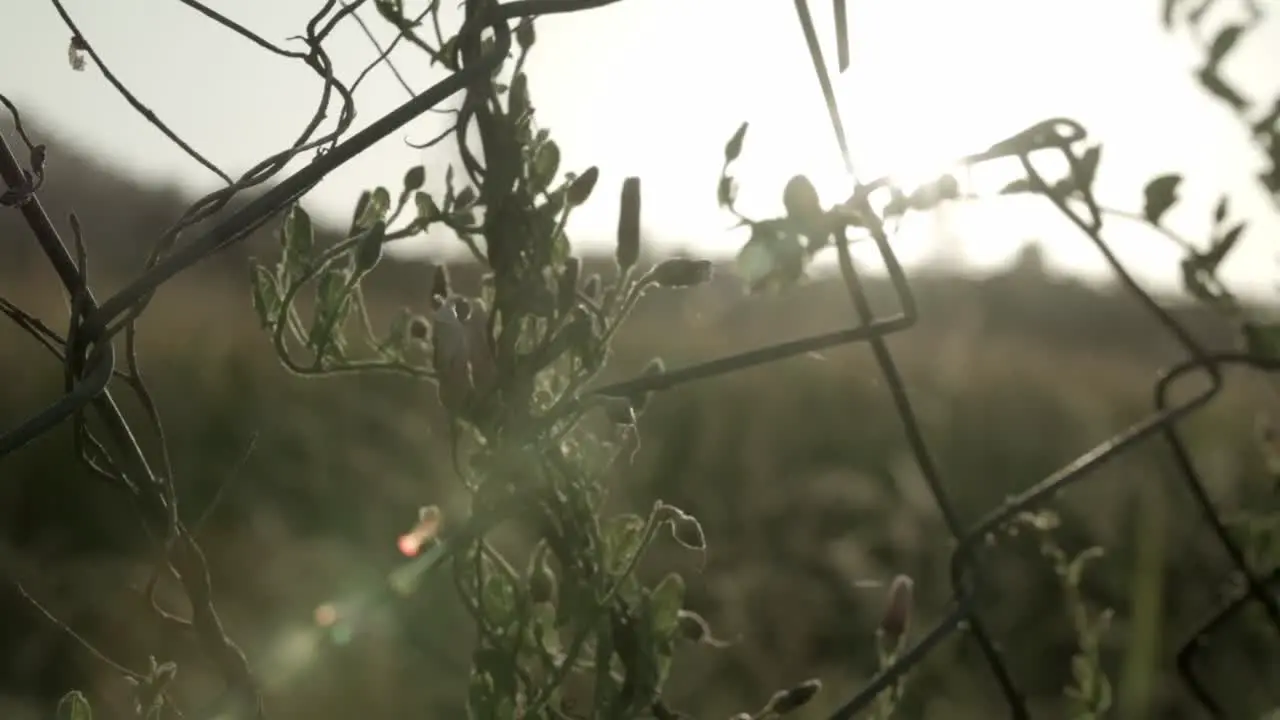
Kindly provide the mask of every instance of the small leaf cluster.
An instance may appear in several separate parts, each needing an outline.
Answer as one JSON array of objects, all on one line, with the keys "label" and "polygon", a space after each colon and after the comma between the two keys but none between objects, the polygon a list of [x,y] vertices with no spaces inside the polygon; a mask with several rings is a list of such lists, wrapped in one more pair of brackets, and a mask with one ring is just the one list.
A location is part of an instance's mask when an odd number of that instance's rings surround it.
[{"label": "small leaf cluster", "polygon": [[[613,276],[586,273],[566,230],[572,213],[595,196],[602,179],[598,167],[569,171],[549,129],[539,126],[523,63],[538,39],[531,18],[515,28],[514,58],[503,58],[486,87],[469,89],[454,131],[462,159],[460,172],[446,167],[440,192],[427,191],[427,169],[418,165],[405,171],[398,196],[380,186],[362,194],[345,238],[323,247],[308,215],[297,204],[289,208],[279,228],[281,256],[273,266],[253,265],[254,306],[286,366],[313,373],[392,367],[434,382],[453,431],[454,466],[470,501],[456,512],[436,511],[431,533],[408,533],[431,552],[423,582],[451,580],[477,628],[467,695],[468,712],[474,718],[675,717],[661,697],[675,651],[682,642],[718,644],[705,620],[685,607],[685,580],[675,573],[646,585],[637,569],[664,527],[684,547],[703,552],[707,542],[695,517],[662,502],[645,514],[604,515],[606,474],[638,446],[637,420],[650,398],[646,391],[629,398],[593,395],[588,387],[607,362],[612,340],[645,292],[691,288],[712,279],[710,261],[675,257],[644,268],[640,177],[622,180]],[[422,235],[436,223],[448,229],[487,270],[478,295],[459,293],[444,267],[435,268],[425,306],[405,309],[386,332],[375,332],[364,305],[363,288],[381,262],[386,243]],[[450,38],[424,36],[439,24],[408,19],[397,1],[378,0],[378,13],[436,61],[455,71],[494,49],[494,42],[462,30]],[[506,522],[532,529],[535,540],[527,561],[517,562],[493,546],[488,532]],[[468,129],[479,130],[483,153],[475,153],[463,139]],[[309,317],[298,308],[303,286],[314,286]],[[298,344],[311,355],[304,364],[289,353]],[[656,358],[644,373],[660,376],[666,367]],[[351,341],[352,330],[364,335],[363,348]]]}]

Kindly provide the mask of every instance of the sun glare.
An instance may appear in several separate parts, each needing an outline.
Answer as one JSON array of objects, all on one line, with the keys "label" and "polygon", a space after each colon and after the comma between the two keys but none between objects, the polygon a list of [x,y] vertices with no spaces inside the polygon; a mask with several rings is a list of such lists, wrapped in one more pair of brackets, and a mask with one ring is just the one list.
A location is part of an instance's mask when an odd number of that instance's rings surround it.
[{"label": "sun glare", "polygon": [[[827,58],[856,179],[864,183],[884,176],[907,193],[948,173],[958,180],[962,191],[989,194],[1010,180],[979,171],[972,174],[956,162],[1018,131],[1044,113],[1031,71],[1008,61],[1026,50],[1025,39],[1011,38],[992,19],[1023,13],[1007,0],[980,0],[967,4],[906,0],[895,3],[856,3],[858,22],[850,27],[852,55],[850,69],[840,76],[835,69],[832,18],[817,16],[814,21]],[[803,173],[814,183],[825,205],[846,200],[855,184],[845,168],[817,81],[813,78],[801,39],[789,50],[803,57],[803,80],[781,87],[782,96],[754,108],[749,155],[738,178],[743,186],[763,185],[772,193],[792,174]],[[991,247],[974,248],[966,241],[964,255],[973,260],[1011,250],[989,233],[964,232],[956,223],[971,222],[976,214],[942,212],[904,224],[895,243],[910,260],[928,253],[946,238],[979,236]],[[1010,92],[1011,84],[1026,91]]]}]

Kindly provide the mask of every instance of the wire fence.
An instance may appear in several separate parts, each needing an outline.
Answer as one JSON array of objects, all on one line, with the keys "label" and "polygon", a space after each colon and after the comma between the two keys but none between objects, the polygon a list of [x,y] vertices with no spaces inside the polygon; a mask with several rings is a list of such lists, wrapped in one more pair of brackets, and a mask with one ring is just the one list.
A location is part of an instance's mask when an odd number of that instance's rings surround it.
[{"label": "wire fence", "polygon": [[[284,51],[193,0],[182,2],[274,54],[304,62],[326,80],[325,103],[335,94],[343,102],[336,131],[317,137],[318,120],[290,147],[234,180],[173,134],[110,73],[58,1],[52,1],[73,35],[72,52],[88,54],[126,98],[194,158],[227,180],[228,186],[195,204],[164,236],[142,275],[101,302],[91,293],[80,227],[72,215],[73,242],[65,242],[39,200],[45,150],[28,139],[15,106],[1,96],[30,155],[25,169],[4,138],[0,138],[0,175],[7,186],[0,203],[21,213],[72,303],[65,336],[3,299],[0,309],[62,359],[66,392],[44,410],[0,436],[0,456],[8,455],[69,419],[75,423],[77,448],[98,476],[130,491],[153,538],[162,539],[194,608],[190,621],[162,614],[163,621],[189,626],[231,684],[252,687],[245,657],[223,630],[212,601],[204,555],[176,511],[176,497],[166,456],[154,470],[108,386],[117,377],[138,394],[163,447],[163,429],[137,368],[132,324],[160,286],[203,259],[246,237],[335,169],[418,116],[488,76],[493,64],[482,62],[457,71],[344,141],[339,141],[354,116],[350,89],[338,82],[321,43],[336,25],[364,3],[357,1],[336,10],[332,0],[308,23],[305,52]],[[1015,719],[1031,717],[1027,700],[973,601],[984,575],[980,550],[983,539],[1139,444],[1156,438],[1167,447],[1178,477],[1231,563],[1239,582],[1232,584],[1232,596],[1177,649],[1176,666],[1182,681],[1211,717],[1225,717],[1223,705],[1196,673],[1196,658],[1212,635],[1251,604],[1261,608],[1271,629],[1280,637],[1280,568],[1252,568],[1214,505],[1177,427],[1224,388],[1223,370],[1234,365],[1269,372],[1280,370],[1280,361],[1250,352],[1208,351],[1130,276],[1102,236],[1102,215],[1085,181],[1073,203],[1036,169],[1031,156],[1055,152],[1067,161],[1077,181],[1092,171],[1078,149],[1088,136],[1084,127],[1068,118],[1045,121],[980,153],[957,160],[959,167],[1005,158],[1019,160],[1031,191],[1042,195],[1093,243],[1123,287],[1181,346],[1186,359],[1164,370],[1154,382],[1151,413],[969,524],[960,521],[943,477],[923,436],[910,396],[885,338],[913,327],[919,314],[912,289],[882,223],[867,219],[873,193],[890,188],[887,178],[861,183],[845,205],[835,246],[856,323],[852,327],[601,387],[592,392],[629,398],[816,351],[854,343],[868,343],[892,398],[913,456],[956,543],[950,564],[954,596],[944,618],[830,716],[834,720],[853,718],[947,638],[965,632],[976,642]],[[617,0],[514,0],[505,4],[474,5],[460,34],[493,30],[498,58],[511,47],[512,20],[596,8]],[[849,227],[867,229],[896,293],[898,312],[885,318],[874,315],[849,249]],[[221,210],[233,196],[278,174],[289,161],[311,150],[317,158],[191,242],[176,245],[177,233]],[[806,1],[794,2],[846,163],[849,155],[833,92]],[[841,70],[848,64],[844,0],[835,0]],[[1170,399],[1174,387],[1194,376],[1207,380],[1207,387],[1177,403]],[[87,431],[85,417],[91,410],[110,436],[106,445]],[[124,675],[146,682],[145,675],[117,666]],[[125,334],[123,353],[112,341]],[[259,715],[262,701],[253,693]]]}]

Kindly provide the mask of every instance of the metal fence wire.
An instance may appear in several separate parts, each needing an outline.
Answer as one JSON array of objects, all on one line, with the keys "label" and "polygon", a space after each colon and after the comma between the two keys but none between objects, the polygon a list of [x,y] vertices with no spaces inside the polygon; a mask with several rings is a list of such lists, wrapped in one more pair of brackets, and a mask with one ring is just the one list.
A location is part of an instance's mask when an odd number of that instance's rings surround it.
[{"label": "metal fence wire", "polygon": [[[76,437],[92,468],[106,478],[125,481],[155,536],[170,538],[170,551],[195,609],[190,624],[228,679],[247,679],[245,657],[225,634],[211,602],[203,554],[176,513],[171,473],[153,471],[107,386],[114,377],[136,382],[131,324],[159,287],[195,263],[245,237],[341,165],[423,113],[486,77],[494,63],[481,62],[457,71],[344,141],[337,141],[352,119],[350,90],[336,81],[321,42],[338,21],[363,3],[344,4],[329,21],[321,21],[335,6],[331,0],[307,27],[308,53],[283,51],[193,0],[182,0],[211,19],[279,54],[305,62],[326,80],[326,91],[342,95],[343,111],[335,132],[312,140],[318,121],[288,150],[273,156],[235,182],[171,133],[111,75],[57,0],[52,1],[74,36],[72,49],[88,53],[126,98],[191,155],[227,180],[228,186],[197,203],[165,236],[166,254],[153,256],[146,271],[101,303],[89,289],[80,230],[73,217],[74,242],[69,250],[36,196],[43,179],[44,148],[28,141],[15,107],[2,97],[31,156],[26,170],[0,137],[0,174],[7,186],[0,203],[19,210],[73,302],[65,338],[4,300],[2,310],[64,360],[66,393],[38,414],[0,436],[0,456],[7,455],[71,418],[82,430],[86,410],[93,410],[106,427],[114,453],[80,430]],[[886,267],[900,311],[890,317],[875,317],[849,250],[849,215],[836,232],[838,259],[856,322],[852,327],[597,388],[602,395],[630,397],[850,343],[868,342],[889,390],[916,462],[956,543],[950,564],[954,595],[945,617],[832,715],[832,720],[853,718],[949,636],[962,631],[972,636],[1003,693],[1013,718],[1030,718],[1028,705],[990,631],[975,611],[974,596],[982,581],[979,547],[987,536],[1145,440],[1158,437],[1168,448],[1178,475],[1242,582],[1232,583],[1231,597],[1179,647],[1175,664],[1182,680],[1210,717],[1225,717],[1224,707],[1195,672],[1196,657],[1212,634],[1251,604],[1261,607],[1271,628],[1280,638],[1280,605],[1270,587],[1280,586],[1280,568],[1261,571],[1251,567],[1212,502],[1176,425],[1223,390],[1223,368],[1241,366],[1268,372],[1280,371],[1280,361],[1244,352],[1210,352],[1138,285],[1102,238],[1100,212],[1087,187],[1081,187],[1084,212],[1056,193],[1030,160],[1034,153],[1059,153],[1077,174],[1084,172],[1077,148],[1087,135],[1075,121],[1059,118],[1037,124],[983,152],[957,160],[958,167],[1004,158],[1018,159],[1033,192],[1043,195],[1093,243],[1124,288],[1181,346],[1187,358],[1162,372],[1154,383],[1151,413],[967,526],[960,521],[922,432],[912,402],[885,338],[913,327],[918,316],[915,298],[883,225],[870,214],[859,214]],[[600,7],[617,0],[520,0],[482,5],[471,0],[462,33],[493,30],[498,58],[510,50],[513,20]],[[235,193],[266,180],[308,149],[318,152],[313,161],[195,239],[174,248],[177,231],[219,211]],[[832,88],[806,0],[794,3],[846,164],[850,157]],[[869,211],[871,194],[890,187],[884,178],[859,184],[849,201],[831,213]],[[1169,400],[1173,385],[1193,374],[1209,380],[1206,388],[1179,403]],[[848,65],[843,0],[836,0],[840,69]],[[128,336],[123,362],[111,339],[123,332]]]}]

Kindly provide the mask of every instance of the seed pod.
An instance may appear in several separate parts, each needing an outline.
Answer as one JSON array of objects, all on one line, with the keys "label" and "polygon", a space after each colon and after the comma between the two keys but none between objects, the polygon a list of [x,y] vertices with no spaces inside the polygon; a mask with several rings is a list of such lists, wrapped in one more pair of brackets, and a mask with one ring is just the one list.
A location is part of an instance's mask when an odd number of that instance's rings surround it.
[{"label": "seed pod", "polygon": [[563,331],[568,345],[573,351],[582,354],[590,348],[595,338],[594,329],[591,316],[581,308],[576,308],[573,312],[568,324]]},{"label": "seed pod", "polygon": [[896,645],[906,633],[909,628],[913,601],[914,581],[908,576],[900,574],[893,579],[889,590],[885,611],[881,620],[879,629],[885,639],[892,645]]},{"label": "seed pod", "polygon": [[469,342],[467,330],[463,322],[458,316],[456,298],[449,298],[444,300],[436,311],[431,326],[432,332],[433,368],[437,376],[438,395],[446,410],[456,414],[463,410],[473,388],[469,362]]},{"label": "seed pod", "polygon": [[518,46],[523,50],[528,50],[533,46],[536,41],[536,35],[533,23],[533,18],[527,17],[518,24],[515,30],[515,34]]},{"label": "seed pod", "polygon": [[373,269],[381,259],[385,240],[386,222],[378,219],[369,230],[365,232],[356,244],[354,260],[354,270],[357,275],[364,275]]},{"label": "seed pod", "polygon": [[796,223],[798,231],[815,242],[822,242],[826,240],[829,227],[816,190],[808,178],[803,175],[796,175],[785,185],[783,202],[788,218]]},{"label": "seed pod", "polygon": [[594,301],[599,299],[602,282],[599,274],[591,274],[584,283],[583,293],[590,299]]},{"label": "seed pod", "polygon": [[408,327],[408,336],[415,341],[422,341],[426,339],[430,331],[429,325],[425,318],[418,316],[414,316],[410,321]]},{"label": "seed pod", "polygon": [[713,267],[711,261],[686,258],[673,258],[660,263],[651,272],[651,279],[660,286],[670,288],[679,288],[695,286],[709,281],[713,275]]},{"label": "seed pod", "polygon": [[473,385],[479,393],[487,393],[496,385],[497,369],[488,334],[488,313],[483,303],[476,300],[466,304],[467,316],[462,318],[468,333],[469,360]]},{"label": "seed pod", "polygon": [[588,200],[598,180],[599,174],[598,166],[591,166],[572,182],[566,192],[566,200],[569,205],[575,207],[583,204]]},{"label": "seed pod", "polygon": [[433,276],[431,290],[430,294],[432,298],[447,298],[450,294],[450,286],[448,270],[446,266],[442,264],[435,266]]},{"label": "seed pod", "polygon": [[743,122],[737,129],[726,144],[724,151],[724,157],[726,165],[736,160],[739,156],[742,150],[745,137],[748,127],[748,122]]},{"label": "seed pod", "polygon": [[778,715],[788,714],[802,707],[812,700],[821,689],[821,681],[817,679],[810,679],[792,688],[777,692],[766,707],[766,713],[771,712]]},{"label": "seed pod", "polygon": [[543,558],[539,560],[529,578],[530,584],[529,588],[530,598],[534,603],[544,603],[553,602],[556,596],[556,579],[554,574]]},{"label": "seed pod", "polygon": [[558,280],[557,313],[562,316],[570,312],[576,303],[577,295],[577,288],[580,271],[580,262],[578,258],[570,256],[566,261],[565,267]]},{"label": "seed pod", "polygon": [[810,180],[805,175],[796,175],[789,180],[784,189],[783,204],[789,218],[808,221],[822,214],[821,204],[816,189]]},{"label": "seed pod", "polygon": [[640,250],[640,232],[641,192],[640,177],[629,177],[624,180],[621,195],[621,206],[618,226],[616,256],[618,267],[625,271],[635,265],[639,258]]}]

